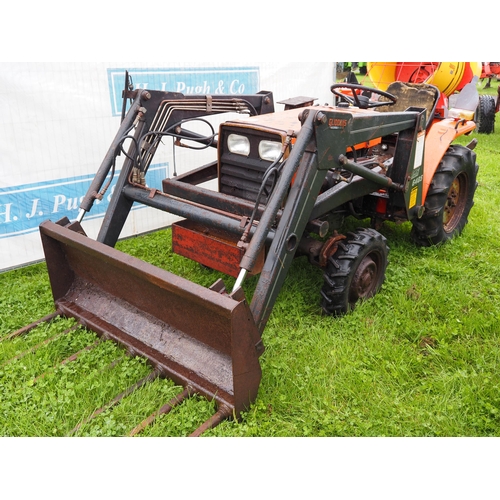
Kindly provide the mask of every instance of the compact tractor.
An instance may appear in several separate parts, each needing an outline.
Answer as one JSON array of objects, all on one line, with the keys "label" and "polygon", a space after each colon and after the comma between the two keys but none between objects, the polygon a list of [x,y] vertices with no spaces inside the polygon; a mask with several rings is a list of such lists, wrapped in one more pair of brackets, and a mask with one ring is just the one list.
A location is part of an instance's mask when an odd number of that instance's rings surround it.
[{"label": "compact tractor", "polygon": [[[468,147],[452,144],[457,137],[471,132],[476,126],[460,102],[453,117],[444,118],[435,114],[441,93],[434,85],[394,82],[386,91],[345,83],[331,85],[336,105],[313,105],[314,98],[294,98],[282,102],[284,110],[275,112],[272,92],[238,96],[222,95],[189,96],[173,92],[126,88],[123,97],[132,103],[84,199],[77,220],[43,221],[40,230],[56,310],[54,314],[73,318],[106,339],[114,339],[132,354],[146,357],[159,375],[170,378],[185,388],[174,404],[196,393],[216,402],[217,412],[192,434],[198,435],[229,417],[238,418],[256,399],[261,378],[259,358],[264,350],[262,334],[295,257],[322,270],[324,282],[317,296],[325,315],[340,316],[378,292],[385,278],[389,248],[385,237],[379,231],[384,222],[411,222],[411,238],[418,246],[439,245],[462,232],[473,203],[478,168],[472,142]],[[114,249],[134,202],[179,216],[172,226],[172,251],[234,278],[234,285],[229,290],[221,277],[207,288]],[[148,170],[165,137],[172,137],[176,145],[213,148],[217,159],[164,181],[161,189],[148,187]],[[84,217],[104,195],[122,151],[125,155],[115,188],[96,240],[85,235]],[[208,136],[195,131],[190,123],[224,113],[233,114]],[[352,231],[342,230],[347,217],[371,222]],[[254,274],[256,283],[251,299],[247,299],[243,286],[248,276]]]}]

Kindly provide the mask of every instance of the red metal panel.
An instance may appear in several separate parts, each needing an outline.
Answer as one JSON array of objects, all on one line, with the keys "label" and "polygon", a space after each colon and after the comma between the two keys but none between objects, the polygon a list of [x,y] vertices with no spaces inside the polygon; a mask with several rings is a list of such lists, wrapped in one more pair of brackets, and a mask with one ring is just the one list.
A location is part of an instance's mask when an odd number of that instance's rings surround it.
[{"label": "red metal panel", "polygon": [[[237,278],[240,271],[240,262],[245,250],[237,246],[239,240],[238,236],[232,234],[225,231],[212,228],[208,228],[189,220],[184,220],[172,225],[172,248],[174,252],[206,266]],[[262,252],[261,257],[251,274],[255,274],[261,271],[264,260],[264,252]]]}]

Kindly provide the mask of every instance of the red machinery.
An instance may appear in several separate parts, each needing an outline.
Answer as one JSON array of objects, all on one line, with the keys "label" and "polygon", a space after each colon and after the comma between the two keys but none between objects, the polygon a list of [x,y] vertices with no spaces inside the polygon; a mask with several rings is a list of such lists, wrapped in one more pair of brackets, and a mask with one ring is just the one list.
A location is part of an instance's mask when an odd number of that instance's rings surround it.
[{"label": "red machinery", "polygon": [[[467,84],[472,82],[475,78],[489,78],[488,87],[492,77],[500,74],[500,63],[460,62],[368,62],[368,74],[375,87],[385,91],[393,81],[399,81],[411,83],[425,83],[434,85],[441,91],[441,96],[436,108],[436,117],[443,118],[448,115],[448,109],[452,107],[451,103],[464,88]],[[480,133],[490,133],[494,132],[495,114],[499,109],[500,99],[492,96],[482,94],[479,98],[473,117],[476,124],[476,130]]]}]

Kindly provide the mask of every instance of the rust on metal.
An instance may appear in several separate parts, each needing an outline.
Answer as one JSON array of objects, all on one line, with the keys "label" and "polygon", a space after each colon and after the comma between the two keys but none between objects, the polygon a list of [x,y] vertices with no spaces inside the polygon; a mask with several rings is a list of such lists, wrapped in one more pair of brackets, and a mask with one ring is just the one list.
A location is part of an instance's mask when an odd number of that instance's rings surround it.
[{"label": "rust on metal", "polygon": [[[238,245],[240,238],[233,234],[223,230],[215,228],[209,228],[190,220],[186,219],[172,225],[172,250],[178,254],[196,261],[206,266],[237,278],[240,271],[240,262],[245,252],[244,248]],[[264,262],[264,251],[261,251],[260,255],[255,265],[250,274],[257,274],[261,272]]]},{"label": "rust on metal", "polygon": [[83,426],[105,411],[115,406],[123,399],[131,394],[136,390],[142,387],[147,383],[152,381],[158,378],[160,374],[157,370],[153,370],[152,372],[145,377],[134,384],[118,395],[114,398],[108,403],[92,413],[90,416],[84,419],[76,426],[69,432],[68,437],[74,434]]},{"label": "rust on metal", "polygon": [[199,427],[191,434],[190,433],[189,437],[198,437],[202,434],[208,430],[213,428],[220,424],[222,421],[230,417],[232,414],[231,408],[225,406],[221,406],[217,412]]},{"label": "rust on metal", "polygon": [[326,267],[329,258],[334,255],[337,250],[338,246],[338,242],[346,238],[346,236],[337,234],[337,235],[333,236],[326,241],[321,250],[319,258],[319,263],[321,267]]},{"label": "rust on metal", "polygon": [[[155,377],[167,377],[183,388],[181,393],[135,427],[129,435],[137,435],[160,415],[166,414],[188,397],[199,395],[216,404],[217,411],[190,435],[197,436],[231,416],[237,418],[256,399],[261,377],[259,358],[263,351],[262,334],[294,257],[305,254],[314,265],[327,266],[346,236],[336,234],[324,243],[330,229],[330,214],[336,223],[345,216],[369,216],[375,226],[386,220],[413,220],[423,206],[428,187],[442,157],[454,138],[475,128],[472,122],[441,123],[427,133],[423,152],[424,108],[419,106],[388,114],[361,108],[379,106],[375,101],[357,99],[355,91],[372,90],[349,84],[357,107],[312,106],[315,98],[304,96],[282,102],[286,110],[276,114],[270,91],[250,96],[185,96],[180,93],[143,90],[132,92],[127,72],[121,126],[82,202],[77,221],[42,222],[40,230],[56,311],[51,317],[58,315],[74,318],[83,326],[123,346],[130,355],[145,357],[154,371],[75,427],[71,433]],[[206,288],[114,249],[134,203],[154,208],[185,220],[175,224],[172,230],[173,251],[237,279],[230,294],[221,279]],[[217,160],[178,176],[174,165],[173,179],[163,179],[161,190],[148,186],[145,179],[158,147],[166,137],[172,137],[175,146],[187,146],[192,141],[199,144],[194,149],[217,148]],[[93,204],[105,195],[115,174],[116,159],[130,142],[96,241],[87,237],[80,223]],[[370,295],[378,262],[367,256],[350,279],[359,298]],[[251,117],[228,120],[205,136],[189,130],[187,123],[225,112],[241,112]],[[242,286],[247,274],[260,274],[248,305]],[[246,139],[244,150],[231,147],[233,137]],[[372,196],[383,188],[385,199],[374,207]],[[6,337],[12,338],[28,331],[48,317]],[[367,201],[354,211],[353,201],[367,196]],[[217,178],[217,191],[202,185]],[[424,160],[424,175],[416,171],[421,155]],[[125,116],[126,98],[135,98]],[[333,308],[322,303],[323,310],[331,315]],[[450,196],[464,186],[455,184]],[[331,294],[322,294],[329,305]],[[379,144],[383,154],[372,149]]]},{"label": "rust on metal", "polygon": [[52,342],[62,337],[68,333],[75,330],[82,325],[77,324],[61,332],[60,332],[49,338],[41,342],[27,350],[11,358],[0,365],[0,367],[6,366],[10,363],[18,360],[34,352],[43,346],[47,345]]},{"label": "rust on metal", "polygon": [[55,305],[65,316],[76,318],[81,324],[107,339],[112,339],[125,347],[131,355],[145,356],[159,373],[184,387],[191,387],[196,392],[210,400],[215,400],[218,406],[228,406],[235,415],[247,409],[256,397],[261,377],[261,370],[256,347],[260,342],[260,336],[243,293],[227,295],[221,290],[208,289],[102,244],[47,220],[40,228]]},{"label": "rust on metal", "polygon": [[9,334],[1,339],[1,341],[10,340],[28,333],[35,328],[44,322],[48,322],[60,315],[60,312],[57,310],[25,326],[20,329]]},{"label": "rust on metal", "polygon": [[130,432],[128,436],[134,436],[138,434],[144,430],[147,426],[153,423],[156,418],[164,414],[168,413],[177,406],[190,396],[190,388],[185,388],[182,392],[174,397],[167,403],[155,412],[145,419]]},{"label": "rust on metal", "polygon": [[[77,360],[79,356],[86,352],[91,350],[99,345],[100,341],[101,340],[97,340],[97,341],[90,345],[85,347],[68,357],[63,360],[52,368],[53,370],[61,366],[63,366],[69,363]],[[33,379],[33,383],[35,383],[46,376],[47,372],[45,372]]]}]

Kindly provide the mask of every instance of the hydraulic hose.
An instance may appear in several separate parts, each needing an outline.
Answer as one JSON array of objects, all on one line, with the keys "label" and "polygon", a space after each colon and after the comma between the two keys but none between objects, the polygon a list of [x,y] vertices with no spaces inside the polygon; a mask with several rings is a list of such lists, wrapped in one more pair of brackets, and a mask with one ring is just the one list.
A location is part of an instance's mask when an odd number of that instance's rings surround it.
[{"label": "hydraulic hose", "polygon": [[282,172],[267,204],[266,209],[263,213],[254,235],[249,243],[240,265],[243,270],[251,271],[262,248],[265,243],[268,234],[275,220],[284,199],[288,191],[306,148],[309,143],[314,131],[313,123],[316,113],[310,112],[304,122],[295,144],[287,160],[286,166]]},{"label": "hydraulic hose", "polygon": [[125,118],[122,122],[118,131],[89,188],[80,205],[79,221],[83,220],[83,215],[91,210],[94,202],[99,196],[99,192],[115,160],[116,150],[120,146],[123,139],[134,126],[134,122],[141,106],[142,99],[148,99],[149,93],[143,89],[138,94]]}]

